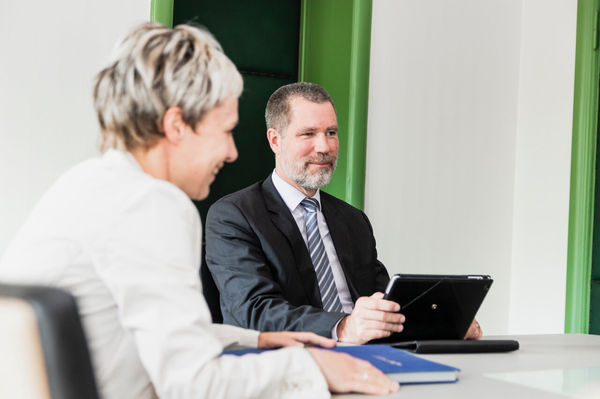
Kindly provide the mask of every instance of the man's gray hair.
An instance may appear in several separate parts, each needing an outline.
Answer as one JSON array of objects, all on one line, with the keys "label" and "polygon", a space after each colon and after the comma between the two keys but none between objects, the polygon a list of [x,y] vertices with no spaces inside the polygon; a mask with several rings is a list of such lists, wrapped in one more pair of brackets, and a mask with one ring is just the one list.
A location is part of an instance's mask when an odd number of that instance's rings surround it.
[{"label": "man's gray hair", "polygon": [[133,29],[118,46],[113,61],[96,76],[94,87],[94,103],[102,134],[101,149],[116,147],[131,149],[139,147],[150,148],[163,136],[162,119],[169,107],[180,107],[183,121],[194,128],[207,112],[231,96],[239,97],[243,89],[243,80],[235,66],[223,52],[221,46],[209,32],[201,28],[183,25],[170,29],[157,23],[147,22]]},{"label": "man's gray hair", "polygon": [[317,84],[306,82],[298,82],[279,87],[270,97],[267,103],[265,113],[265,117],[267,129],[276,129],[282,136],[290,121],[290,100],[295,97],[300,97],[314,103],[330,102],[333,107],[335,112],[335,106],[331,97],[325,89]]}]

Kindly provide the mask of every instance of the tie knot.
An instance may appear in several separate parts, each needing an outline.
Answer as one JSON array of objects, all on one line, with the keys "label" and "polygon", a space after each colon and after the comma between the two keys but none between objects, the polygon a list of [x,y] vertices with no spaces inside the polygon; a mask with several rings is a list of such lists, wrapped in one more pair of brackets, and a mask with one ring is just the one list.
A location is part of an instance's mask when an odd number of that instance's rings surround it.
[{"label": "tie knot", "polygon": [[307,212],[312,213],[316,212],[319,208],[319,203],[316,199],[307,197],[302,200],[300,204],[302,205]]}]

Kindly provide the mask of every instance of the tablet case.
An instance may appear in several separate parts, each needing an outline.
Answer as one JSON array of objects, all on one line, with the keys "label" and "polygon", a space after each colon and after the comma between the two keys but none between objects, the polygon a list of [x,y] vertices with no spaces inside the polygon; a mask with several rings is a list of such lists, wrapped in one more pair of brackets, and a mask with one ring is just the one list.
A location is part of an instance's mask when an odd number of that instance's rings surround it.
[{"label": "tablet case", "polygon": [[400,313],[404,314],[406,318],[403,332],[393,334],[383,341],[390,342],[432,340],[461,340],[465,335],[480,306],[493,282],[488,275],[429,275],[397,274],[392,277],[386,289],[384,298],[398,302],[401,307]]},{"label": "tablet case", "polygon": [[494,353],[515,351],[519,349],[519,342],[515,340],[491,340],[484,339],[480,340],[435,340],[413,341],[394,343],[390,345],[396,348],[412,351],[416,353],[423,354],[463,353]]}]

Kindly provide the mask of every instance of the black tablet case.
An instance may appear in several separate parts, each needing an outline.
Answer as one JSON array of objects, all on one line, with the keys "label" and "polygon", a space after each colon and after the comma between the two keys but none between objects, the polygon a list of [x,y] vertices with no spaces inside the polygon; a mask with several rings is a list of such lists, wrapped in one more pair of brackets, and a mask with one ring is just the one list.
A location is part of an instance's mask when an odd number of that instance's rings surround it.
[{"label": "black tablet case", "polygon": [[462,353],[493,353],[514,351],[519,349],[519,343],[515,340],[497,340],[493,339],[471,340],[460,340],[435,340],[411,341],[392,343],[391,346],[401,349],[409,350],[416,353],[425,354]]},{"label": "black tablet case", "polygon": [[400,312],[406,316],[403,332],[393,334],[388,338],[370,341],[370,343],[384,343],[421,353],[463,353],[504,352],[518,349],[518,342],[511,340],[495,340],[467,341],[463,338],[493,282],[488,275],[430,275],[398,274],[393,276],[386,289],[385,298],[398,302],[401,306]]}]

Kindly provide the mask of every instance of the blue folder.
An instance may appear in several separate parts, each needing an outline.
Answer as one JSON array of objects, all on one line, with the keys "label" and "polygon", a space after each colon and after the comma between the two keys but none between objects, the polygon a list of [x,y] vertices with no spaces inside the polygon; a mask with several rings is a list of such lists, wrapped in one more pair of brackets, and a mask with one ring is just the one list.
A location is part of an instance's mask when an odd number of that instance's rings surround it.
[{"label": "blue folder", "polygon": [[[334,348],[322,348],[325,350],[330,350],[342,353],[346,353],[354,357],[368,361],[374,366],[386,374],[392,379],[402,384],[444,383],[457,381],[459,369],[425,359],[402,350],[385,345],[361,345],[357,346],[338,346]],[[264,352],[266,350],[256,349],[242,349],[240,350],[229,350],[223,351],[222,355],[234,355],[239,356]]]}]

